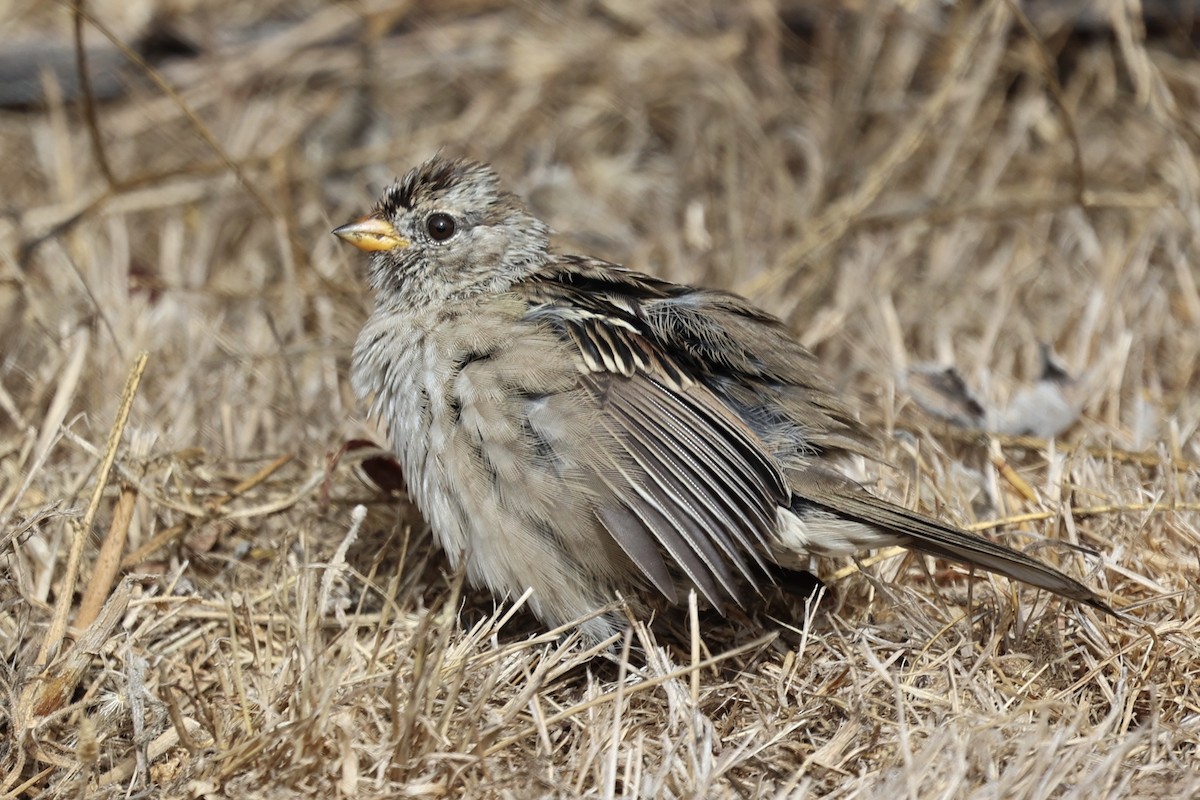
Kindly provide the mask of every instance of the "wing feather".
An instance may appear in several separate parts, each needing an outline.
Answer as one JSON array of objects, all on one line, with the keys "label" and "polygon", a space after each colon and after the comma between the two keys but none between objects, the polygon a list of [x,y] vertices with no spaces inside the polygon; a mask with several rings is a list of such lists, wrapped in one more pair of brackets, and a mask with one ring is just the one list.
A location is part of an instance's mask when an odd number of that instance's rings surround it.
[{"label": "wing feather", "polygon": [[[609,398],[613,413],[621,422],[621,430],[633,432],[634,436],[625,438],[625,450],[664,490],[669,492],[675,504],[695,523],[693,545],[718,577],[725,575],[727,563],[736,567],[743,581],[754,584],[767,568],[759,553],[766,548],[760,533],[771,525],[770,518],[762,512],[764,506],[775,503],[774,499],[762,495],[756,503],[740,504],[735,498],[740,492],[731,487],[729,477],[705,466],[715,463],[716,453],[708,453],[701,442],[690,448],[679,439],[664,437],[664,429],[675,427],[675,420],[650,418],[635,402]],[[727,578],[721,578],[730,596],[739,597],[737,585]],[[717,544],[723,556],[716,554],[708,544]]]},{"label": "wing feather", "polygon": [[755,434],[724,401],[677,364],[673,355],[643,334],[633,304],[598,304],[597,298],[565,292],[554,294],[542,285],[543,294],[534,293],[530,317],[553,328],[577,352],[582,386],[591,393],[586,404],[593,421],[605,434],[592,447],[598,466],[591,467],[600,488],[595,516],[650,582],[669,597],[666,587],[672,564],[718,609],[727,598],[742,604],[745,585],[756,587],[768,574],[769,539],[775,529],[777,508],[791,498],[782,469]]},{"label": "wing feather", "polygon": [[[729,460],[728,454],[720,451],[711,440],[706,440],[666,407],[640,395],[628,398],[628,413],[632,424],[644,433],[644,442],[656,448],[658,457],[669,467],[683,472],[695,495],[703,497],[719,508],[714,510],[715,521],[724,524],[734,523],[731,530],[738,539],[744,553],[751,553],[761,568],[767,569],[758,554],[763,544],[760,533],[774,526],[775,515],[770,505],[776,503],[776,498],[759,491],[757,496],[746,490],[758,487],[762,479],[747,470],[739,470],[740,459]],[[733,557],[735,552],[722,535],[722,547]]]},{"label": "wing feather", "polygon": [[626,506],[612,503],[599,505],[594,512],[597,519],[637,567],[651,582],[668,601],[674,604],[678,602],[678,594],[675,582],[662,555],[662,548],[657,539],[646,536],[647,521]]},{"label": "wing feather", "polygon": [[613,528],[603,514],[599,518],[620,545],[656,586],[662,579],[653,560],[642,566],[646,538],[659,542],[671,560],[717,609],[727,597],[742,604],[745,585],[756,586],[766,574],[767,538],[773,529],[776,507],[789,496],[778,469],[756,454],[748,433],[722,417],[727,413],[714,397],[705,404],[706,389],[698,385],[679,392],[646,375],[593,374],[584,377],[584,385],[590,387],[604,433],[605,449],[612,463],[601,465],[596,471],[607,492],[605,500],[625,509],[644,523],[639,535],[628,524],[628,516],[617,517]]},{"label": "wing feather", "polygon": [[711,547],[688,520],[682,517],[651,476],[634,472],[618,466],[616,473],[602,472],[600,478],[620,507],[642,522],[640,530],[625,528],[618,531],[609,531],[645,574],[645,569],[632,553],[644,550],[647,540],[656,541],[670,557],[673,563],[684,572],[693,585],[718,609],[723,609],[722,594],[718,587],[717,567],[709,563],[712,555]]}]

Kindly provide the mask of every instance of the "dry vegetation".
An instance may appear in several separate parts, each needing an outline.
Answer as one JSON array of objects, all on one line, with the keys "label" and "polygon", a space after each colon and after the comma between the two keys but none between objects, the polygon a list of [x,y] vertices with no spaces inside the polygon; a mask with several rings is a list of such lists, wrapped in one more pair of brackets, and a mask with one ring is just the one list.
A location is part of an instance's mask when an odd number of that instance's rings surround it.
[{"label": "dry vegetation", "polygon": [[[95,126],[79,103],[51,90],[45,106],[0,112],[0,693],[0,795],[30,797],[1188,797],[1200,792],[1200,609],[1196,588],[1200,517],[1200,69],[1186,25],[1145,30],[1137,1],[1108,3],[1080,29],[997,2],[824,5],[620,0],[506,5],[488,0],[234,3],[230,0],[92,1],[86,41],[134,41],[152,5],[199,53],[126,70],[129,92],[95,104]],[[723,621],[702,610],[667,614],[600,657],[449,576],[415,509],[356,478],[352,457],[330,458],[350,438],[382,439],[362,418],[345,380],[349,347],[368,308],[357,257],[327,232],[367,206],[384,182],[437,149],[491,160],[562,234],[562,243],[673,278],[739,289],[786,318],[892,439],[891,469],[867,473],[879,490],[986,530],[1080,575],[1130,612],[1120,621],[936,561],[889,555],[866,565],[824,564],[821,602],[776,597],[752,615]],[[1049,388],[1074,411],[1057,441],[991,436],[948,425],[921,411],[902,376],[917,363],[954,365],[992,420],[1039,377],[1039,344],[1051,343],[1077,381]],[[69,3],[17,0],[4,10],[3,40],[72,42]]]}]

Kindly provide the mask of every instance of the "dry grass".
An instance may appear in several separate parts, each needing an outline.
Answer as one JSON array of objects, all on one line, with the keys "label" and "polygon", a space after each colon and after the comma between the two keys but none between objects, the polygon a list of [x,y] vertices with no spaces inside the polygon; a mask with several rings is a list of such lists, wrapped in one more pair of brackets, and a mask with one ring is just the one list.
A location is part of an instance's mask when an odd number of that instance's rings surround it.
[{"label": "dry grass", "polygon": [[[1196,588],[1200,509],[1200,62],[1179,35],[1146,39],[1133,1],[1117,3],[1094,36],[1071,36],[1042,18],[1035,37],[1011,4],[895,3],[777,13],[770,2],[504,4],[482,0],[260,4],[176,1],[174,24],[206,48],[201,58],[162,65],[165,89],[144,77],[126,98],[98,105],[95,131],[74,103],[0,114],[0,565],[0,795],[58,797],[1187,797],[1200,792],[1200,613]],[[680,279],[740,289],[786,318],[879,424],[897,432],[890,469],[868,473],[881,491],[986,529],[1069,569],[1128,607],[1132,620],[1114,620],[931,560],[889,557],[860,570],[823,564],[829,586],[818,606],[780,597],[750,617],[722,621],[701,610],[668,615],[601,658],[450,577],[414,509],[373,490],[328,457],[348,438],[380,436],[362,421],[345,379],[349,347],[368,307],[355,256],[328,236],[396,173],[439,149],[491,160],[575,248]],[[1055,442],[968,435],[918,414],[900,379],[909,365],[953,364],[990,414],[1037,380],[1040,342],[1052,344],[1074,376],[1079,419]],[[25,0],[8,9],[3,36],[71,35],[68,4]],[[119,38],[130,39],[146,6],[94,0],[87,9]],[[139,352],[149,353],[144,373],[122,399]]]}]

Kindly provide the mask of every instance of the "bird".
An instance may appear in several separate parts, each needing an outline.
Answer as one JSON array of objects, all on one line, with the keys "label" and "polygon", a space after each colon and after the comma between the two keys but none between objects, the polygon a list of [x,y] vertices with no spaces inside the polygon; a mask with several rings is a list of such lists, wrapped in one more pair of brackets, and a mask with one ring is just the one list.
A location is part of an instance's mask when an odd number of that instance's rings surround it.
[{"label": "bird", "polygon": [[874,495],[842,471],[847,455],[880,458],[879,439],[782,321],[732,293],[675,283],[593,257],[560,253],[550,246],[550,230],[486,163],[435,155],[386,188],[371,212],[332,231],[338,238],[369,254],[366,273],[375,303],[354,344],[349,379],[370,414],[384,425],[415,502],[454,569],[464,568],[468,581],[502,599],[523,596],[542,623],[555,627],[577,621],[584,638],[601,642],[626,627],[613,608],[614,597],[646,593],[677,605],[693,590],[721,615],[734,606],[749,608],[771,585],[776,569],[804,568],[811,556],[836,557],[897,545],[1006,576],[1111,614],[1111,607],[1085,584],[1032,557]]}]

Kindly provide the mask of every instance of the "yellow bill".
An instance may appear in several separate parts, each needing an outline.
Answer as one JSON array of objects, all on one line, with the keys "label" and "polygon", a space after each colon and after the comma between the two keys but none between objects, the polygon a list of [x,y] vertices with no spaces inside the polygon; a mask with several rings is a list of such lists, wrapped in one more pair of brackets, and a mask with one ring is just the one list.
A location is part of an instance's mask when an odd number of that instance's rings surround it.
[{"label": "yellow bill", "polygon": [[352,245],[364,251],[386,251],[410,247],[410,242],[398,234],[392,224],[373,214],[334,229],[332,233]]}]

